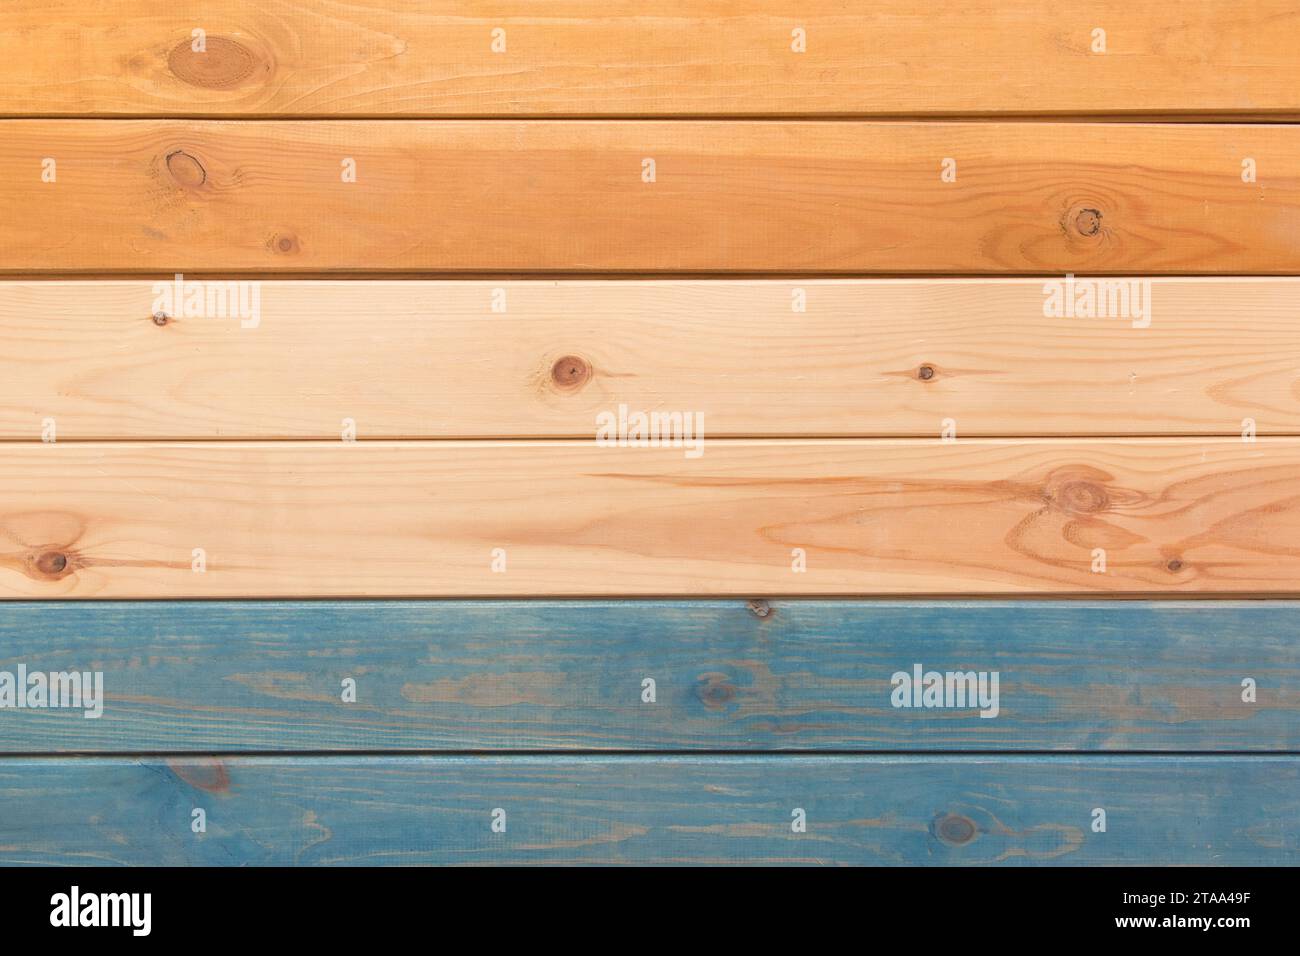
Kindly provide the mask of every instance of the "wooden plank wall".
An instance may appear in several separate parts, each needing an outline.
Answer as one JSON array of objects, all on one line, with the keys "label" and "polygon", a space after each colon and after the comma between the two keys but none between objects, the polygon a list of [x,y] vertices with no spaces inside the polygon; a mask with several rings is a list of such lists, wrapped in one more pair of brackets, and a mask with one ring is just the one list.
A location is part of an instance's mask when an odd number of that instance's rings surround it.
[{"label": "wooden plank wall", "polygon": [[[1300,719],[1300,284],[1300,11],[1291,0],[1200,0],[1148,6],[1104,0],[844,4],[827,0],[637,4],[516,0],[433,9],[417,0],[179,0],[162,8],[142,0],[12,0],[0,31],[0,863],[451,863],[1296,864]],[[998,682],[997,708],[895,696],[913,670]],[[650,448],[637,416],[690,432]]]}]

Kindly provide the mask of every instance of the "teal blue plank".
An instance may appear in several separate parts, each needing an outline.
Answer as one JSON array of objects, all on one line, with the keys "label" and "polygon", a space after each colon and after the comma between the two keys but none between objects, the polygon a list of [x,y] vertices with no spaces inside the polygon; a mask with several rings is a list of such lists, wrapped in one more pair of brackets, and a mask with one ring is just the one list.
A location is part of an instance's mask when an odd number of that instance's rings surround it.
[{"label": "teal blue plank", "polygon": [[[0,752],[80,752],[416,750],[1001,750],[1300,751],[1300,604],[1293,602],[997,602],[777,601],[756,610],[743,601],[511,602],[349,602],[0,603],[0,671],[100,671],[104,681],[104,715],[88,720],[76,709],[0,709]],[[893,674],[922,671],[998,673],[998,716],[981,718],[979,707],[895,707]],[[345,679],[356,680],[357,701],[342,701]],[[655,702],[642,702],[644,680],[655,680]],[[1243,700],[1244,680],[1256,682],[1256,700]]]},{"label": "teal blue plank", "polygon": [[[0,761],[0,864],[158,864],[724,863],[1065,865],[1072,864],[1295,864],[1300,862],[1300,758],[1269,756],[794,756],[392,756],[230,757],[223,760],[102,758],[7,758]],[[805,812],[806,832],[793,832],[797,810]],[[1105,811],[1105,832],[1093,832],[1098,809]],[[206,831],[195,833],[195,810],[203,810]],[[504,820],[505,832],[494,832],[493,819]]]}]

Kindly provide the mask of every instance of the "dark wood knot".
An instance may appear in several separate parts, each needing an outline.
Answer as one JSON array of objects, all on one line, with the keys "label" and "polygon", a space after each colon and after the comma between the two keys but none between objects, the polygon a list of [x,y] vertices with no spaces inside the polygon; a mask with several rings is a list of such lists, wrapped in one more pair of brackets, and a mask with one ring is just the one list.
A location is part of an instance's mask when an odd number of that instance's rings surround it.
[{"label": "dark wood knot", "polygon": [[748,609],[757,616],[764,619],[772,613],[772,609],[766,600],[752,600],[747,603]]},{"label": "dark wood knot", "polygon": [[919,367],[916,374],[918,378],[923,381],[929,381],[935,377],[936,371],[932,365],[924,364]]},{"label": "dark wood knot", "polygon": [[1175,558],[1168,561],[1167,568],[1170,572],[1177,573],[1184,569],[1184,563],[1181,559]]},{"label": "dark wood knot", "polygon": [[164,312],[157,312],[152,315],[152,320],[154,324],[160,327],[167,325],[170,317]]},{"label": "dark wood knot", "polygon": [[963,845],[972,841],[978,833],[975,823],[967,817],[957,814],[946,814],[938,819],[935,824],[935,831],[938,837],[946,843],[953,845]]},{"label": "dark wood knot", "polygon": [[707,709],[714,710],[722,710],[736,697],[737,692],[735,687],[729,682],[725,676],[717,674],[702,675],[696,690],[697,696]]},{"label": "dark wood knot", "polygon": [[65,554],[55,551],[50,551],[39,554],[34,563],[38,571],[46,576],[55,577],[65,571],[68,565],[68,560]]},{"label": "dark wood knot", "polygon": [[1101,211],[1095,208],[1085,207],[1077,211],[1074,218],[1074,227],[1079,234],[1089,238],[1100,234],[1102,215]]},{"label": "dark wood knot", "polygon": [[188,188],[196,188],[202,186],[206,181],[206,170],[200,161],[192,155],[182,150],[175,150],[167,154],[165,161],[168,171],[176,182]]},{"label": "dark wood knot", "polygon": [[566,355],[554,363],[551,370],[551,378],[557,387],[564,390],[571,391],[581,388],[591,377],[591,369],[589,364],[580,357],[572,355]]}]

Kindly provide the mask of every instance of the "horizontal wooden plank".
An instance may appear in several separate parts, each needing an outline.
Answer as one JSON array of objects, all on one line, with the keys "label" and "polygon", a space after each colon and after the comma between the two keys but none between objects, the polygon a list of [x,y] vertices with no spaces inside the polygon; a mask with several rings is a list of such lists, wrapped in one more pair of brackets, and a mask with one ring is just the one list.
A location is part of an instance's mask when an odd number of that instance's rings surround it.
[{"label": "horizontal wooden plank", "polygon": [[415,0],[299,4],[290,0],[177,0],[161,8],[145,0],[112,0],[89,7],[71,0],[9,0],[0,48],[0,114],[439,115],[762,113],[1159,112],[1179,115],[1197,111],[1300,112],[1299,14],[1287,0],[1185,0],[1177,4],[1136,5],[1118,0],[997,0],[920,8],[906,0],[854,5],[829,0],[721,2],[669,0],[652,7],[587,0],[472,2],[443,10]]},{"label": "horizontal wooden plank", "polygon": [[[1012,279],[647,281],[248,281],[231,292],[225,284],[144,280],[0,282],[0,438],[39,441],[53,418],[58,439],[335,438],[345,417],[357,420],[367,438],[591,437],[603,409],[694,410],[717,437],[934,436],[945,418],[956,418],[963,435],[1240,434],[1246,418],[1263,434],[1300,434],[1300,279],[1169,278],[1149,281]],[[1130,298],[1102,317],[1066,316],[1055,304],[1100,293],[1105,304],[1116,281]],[[179,314],[190,293],[203,297],[204,315]]]},{"label": "horizontal wooden plank", "polygon": [[737,440],[633,448],[611,434],[610,442],[425,442],[9,443],[0,475],[0,591],[7,597],[583,596],[1145,592],[1296,594],[1300,574],[1300,439],[956,440]]},{"label": "horizontal wooden plank", "polygon": [[[641,602],[500,602],[54,602],[9,604],[0,608],[0,671],[26,692],[21,674],[79,673],[96,695],[59,701],[65,708],[12,709],[14,694],[0,721],[0,751],[9,753],[390,750],[878,750],[1300,751],[1300,604],[1293,602]],[[897,674],[913,675],[916,666],[938,674],[974,672],[985,694],[926,701],[909,692]]]},{"label": "horizontal wooden plank", "polygon": [[[1289,125],[1023,123],[384,121],[10,120],[0,122],[0,261],[4,271],[103,273],[198,270],[515,272],[1050,273],[1300,273],[1300,127]],[[1243,182],[1246,159],[1253,161],[1257,181]]]},{"label": "horizontal wooden plank", "polygon": [[[309,865],[572,863],[653,864],[1097,865],[1104,864],[1294,865],[1300,857],[1300,757],[798,757],[368,757],[192,758],[6,758],[0,761],[0,861],[6,864]],[[193,833],[194,810],[204,810],[205,832]],[[801,809],[806,831],[793,831]]]}]

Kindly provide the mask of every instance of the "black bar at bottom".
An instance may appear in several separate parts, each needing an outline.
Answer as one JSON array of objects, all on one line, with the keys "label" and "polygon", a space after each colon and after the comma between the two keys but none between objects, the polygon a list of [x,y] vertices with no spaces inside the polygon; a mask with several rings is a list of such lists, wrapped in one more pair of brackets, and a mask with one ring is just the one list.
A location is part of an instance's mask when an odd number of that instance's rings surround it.
[{"label": "black bar at bottom", "polygon": [[686,938],[724,938],[729,948],[748,934],[762,940],[782,930],[816,934],[844,931],[859,941],[897,940],[978,946],[1032,932],[1049,941],[1114,938],[1186,940],[1195,935],[1227,946],[1260,930],[1278,933],[1296,925],[1295,869],[1193,868],[1073,869],[1069,868],[780,870],[776,869],[421,869],[46,869],[0,869],[6,942],[37,934],[56,944],[59,938],[192,943],[244,939],[293,941],[295,949],[420,938],[452,944],[460,934],[497,945],[516,937],[529,947],[585,939],[652,951]]}]

